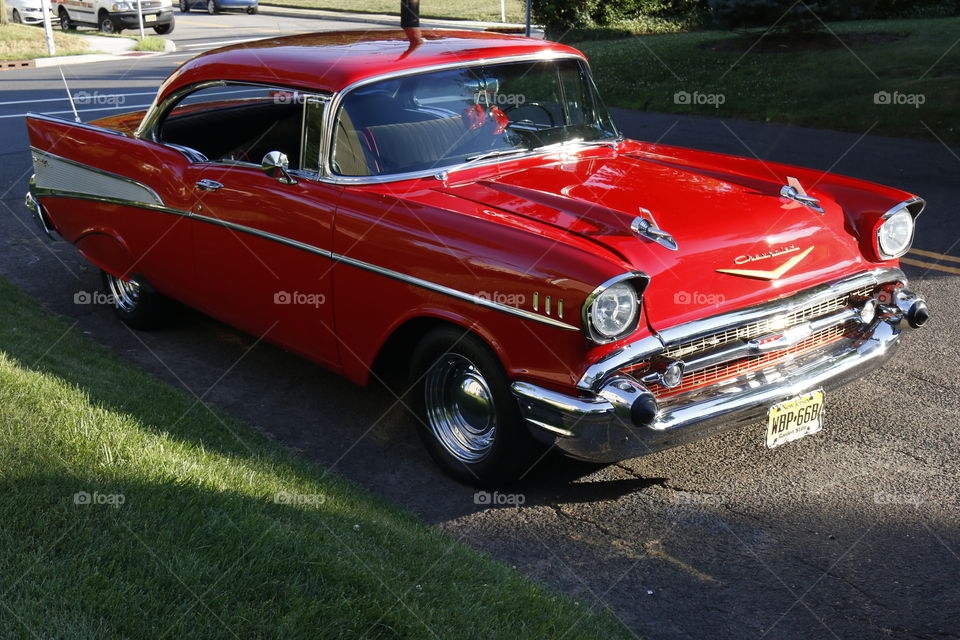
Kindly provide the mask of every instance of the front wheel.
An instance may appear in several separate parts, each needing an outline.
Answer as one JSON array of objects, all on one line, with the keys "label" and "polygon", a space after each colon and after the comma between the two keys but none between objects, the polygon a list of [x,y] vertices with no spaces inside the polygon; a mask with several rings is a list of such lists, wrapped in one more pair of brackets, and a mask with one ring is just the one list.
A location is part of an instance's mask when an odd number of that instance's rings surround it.
[{"label": "front wheel", "polygon": [[445,471],[465,483],[487,487],[499,487],[522,478],[542,456],[543,449],[529,433],[520,414],[517,400],[510,391],[510,383],[497,357],[482,340],[462,329],[445,326],[428,334],[418,346],[412,358],[411,379],[412,408],[418,420],[418,430],[430,454]]},{"label": "front wheel", "polygon": [[23,21],[18,10],[17,9],[13,9],[12,16],[12,22],[18,24],[22,24]]},{"label": "front wheel", "polygon": [[111,17],[105,13],[100,16],[99,29],[102,33],[109,34],[118,34],[122,31],[122,27]]},{"label": "front wheel", "polygon": [[258,11],[258,7],[256,6],[252,6],[247,8],[247,13],[251,15],[255,15]]},{"label": "front wheel", "polygon": [[152,329],[160,327],[168,323],[173,316],[174,304],[171,300],[160,294],[150,290],[134,278],[124,280],[102,271],[101,273],[103,289],[110,297],[116,314],[128,326],[138,329]]},{"label": "front wheel", "polygon": [[188,13],[190,10],[190,5],[188,1],[189,0],[180,0],[179,3],[179,10],[183,13]]},{"label": "front wheel", "polygon": [[170,34],[173,30],[175,25],[174,21],[171,16],[171,21],[168,23],[155,25],[153,28],[156,34],[161,35]]},{"label": "front wheel", "polygon": [[207,12],[212,15],[216,13],[217,9],[216,5],[215,0],[208,0],[207,5]]}]

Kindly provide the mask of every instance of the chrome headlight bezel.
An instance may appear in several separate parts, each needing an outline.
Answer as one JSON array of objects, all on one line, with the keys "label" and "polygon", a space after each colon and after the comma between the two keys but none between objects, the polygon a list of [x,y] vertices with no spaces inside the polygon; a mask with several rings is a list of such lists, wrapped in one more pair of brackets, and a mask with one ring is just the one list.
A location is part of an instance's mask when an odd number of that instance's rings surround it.
[{"label": "chrome headlight bezel", "polygon": [[[642,272],[632,271],[620,275],[608,280],[596,288],[584,301],[581,312],[582,325],[588,339],[598,344],[606,344],[620,340],[632,334],[638,328],[642,312],[642,301],[643,293],[649,282],[649,277]],[[633,311],[615,334],[602,331],[594,321],[594,313],[598,302],[602,300],[603,296],[613,290],[622,292],[624,286],[632,288]]]},{"label": "chrome headlight bezel", "polygon": [[[913,198],[895,206],[886,212],[880,219],[876,227],[874,238],[874,245],[879,257],[885,260],[896,259],[907,253],[912,246],[915,233],[915,220],[922,212],[925,207],[925,201],[920,198]],[[888,224],[897,224],[905,219],[909,220],[910,227],[908,235],[899,247],[885,247],[883,233]]]}]

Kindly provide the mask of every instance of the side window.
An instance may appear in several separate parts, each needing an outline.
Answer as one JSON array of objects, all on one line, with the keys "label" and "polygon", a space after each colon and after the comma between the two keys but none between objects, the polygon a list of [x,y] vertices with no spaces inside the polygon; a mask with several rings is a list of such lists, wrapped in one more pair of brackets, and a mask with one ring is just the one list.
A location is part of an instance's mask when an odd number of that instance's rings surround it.
[{"label": "side window", "polygon": [[[159,141],[195,150],[211,161],[248,163],[259,166],[264,155],[272,151],[280,151],[287,155],[291,169],[316,170],[317,160],[308,160],[304,132],[306,116],[311,110],[306,107],[315,97],[291,89],[243,85],[211,86],[191,93],[179,101],[159,123],[157,135]],[[318,133],[308,143],[319,145]],[[316,107],[311,112],[316,116]]]},{"label": "side window", "polygon": [[319,169],[323,130],[323,117],[329,103],[328,99],[310,95],[306,100],[303,120],[304,124],[304,139],[302,155],[300,165],[303,170],[316,173]]}]

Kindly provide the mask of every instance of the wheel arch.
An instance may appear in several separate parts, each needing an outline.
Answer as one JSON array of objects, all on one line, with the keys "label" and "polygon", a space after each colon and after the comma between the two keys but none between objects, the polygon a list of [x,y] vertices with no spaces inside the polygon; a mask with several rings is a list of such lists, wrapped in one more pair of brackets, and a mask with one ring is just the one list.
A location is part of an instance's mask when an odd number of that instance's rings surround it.
[{"label": "wheel arch", "polygon": [[406,374],[413,354],[422,339],[430,332],[442,327],[451,327],[464,330],[481,340],[491,351],[505,370],[509,370],[508,363],[504,362],[499,342],[487,328],[476,322],[445,310],[420,309],[400,320],[387,332],[376,349],[371,365],[365,369],[362,379],[356,381],[362,384],[368,384],[370,377],[384,382],[394,387],[402,386],[406,381]]},{"label": "wheel arch", "polygon": [[102,270],[116,277],[123,279],[130,276],[130,271],[136,266],[136,260],[129,248],[119,235],[103,230],[92,230],[83,234],[74,240],[75,245],[84,258]]}]

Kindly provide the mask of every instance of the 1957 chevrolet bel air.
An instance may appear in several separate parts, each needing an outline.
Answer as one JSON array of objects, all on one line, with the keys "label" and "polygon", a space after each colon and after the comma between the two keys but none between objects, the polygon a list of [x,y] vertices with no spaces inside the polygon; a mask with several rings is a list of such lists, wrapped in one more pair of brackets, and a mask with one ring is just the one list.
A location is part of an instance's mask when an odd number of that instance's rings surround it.
[{"label": "1957 chevrolet bel air", "polygon": [[828,390],[872,371],[893,355],[903,329],[922,326],[929,316],[923,299],[910,291],[896,260],[910,248],[923,200],[899,190],[819,171],[624,139],[599,98],[583,54],[560,44],[490,33],[410,30],[315,34],[262,40],[207,52],[183,64],[163,83],[150,109],[80,124],[38,115],[27,118],[35,173],[26,201],[41,226],[71,242],[99,269],[121,319],[134,327],[155,327],[166,318],[172,300],[188,305],[366,384],[387,366],[401,366],[409,377],[405,398],[437,463],[461,480],[493,486],[522,476],[549,446],[581,460],[609,462],[635,457],[743,424],[756,424],[757,436],[771,448],[821,429]]}]

